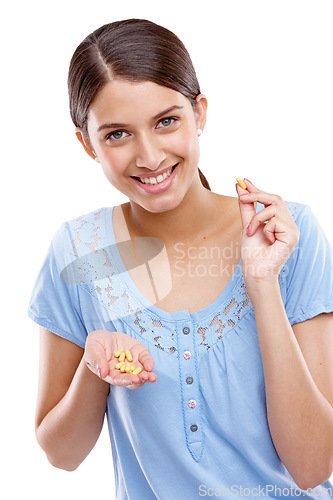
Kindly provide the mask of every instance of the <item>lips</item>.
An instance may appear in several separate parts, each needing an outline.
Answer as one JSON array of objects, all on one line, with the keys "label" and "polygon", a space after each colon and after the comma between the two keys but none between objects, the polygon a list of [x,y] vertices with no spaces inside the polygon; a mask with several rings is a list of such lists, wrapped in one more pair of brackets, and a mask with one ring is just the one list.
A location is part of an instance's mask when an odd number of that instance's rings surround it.
[{"label": "lips", "polygon": [[[147,193],[154,194],[161,193],[169,189],[172,185],[177,175],[179,168],[179,163],[168,169],[164,170],[164,173],[168,172],[168,170],[172,170],[171,174],[164,179],[160,182],[154,181],[156,182],[150,183],[143,182],[138,178],[132,175],[131,177],[138,187]],[[150,179],[151,175],[145,178]],[[155,176],[156,180],[158,176]],[[161,175],[161,173],[158,174]]]},{"label": "lips", "polygon": [[176,164],[173,166],[165,169],[157,173],[153,174],[144,174],[141,176],[130,176],[134,179],[135,179],[144,184],[153,185],[158,184],[162,182],[167,179],[171,175],[178,164]]}]

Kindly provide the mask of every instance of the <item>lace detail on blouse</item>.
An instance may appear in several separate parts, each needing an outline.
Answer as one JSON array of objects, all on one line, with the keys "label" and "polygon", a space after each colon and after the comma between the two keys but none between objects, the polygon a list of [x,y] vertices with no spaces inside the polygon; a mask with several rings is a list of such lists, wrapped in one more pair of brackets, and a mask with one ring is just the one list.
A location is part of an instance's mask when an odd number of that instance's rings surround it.
[{"label": "lace detail on blouse", "polygon": [[[172,355],[177,354],[177,329],[176,320],[172,319],[168,320],[160,317],[142,305],[133,295],[122,278],[122,273],[126,269],[119,269],[121,263],[115,253],[115,248],[106,239],[105,223],[102,212],[103,208],[99,210],[78,218],[66,224],[72,246],[71,257],[76,257],[74,261],[62,271],[62,279],[82,287],[87,291],[102,305],[107,309],[111,320],[117,325],[119,320],[128,334],[140,337],[162,351]],[[196,338],[195,342],[198,347],[198,353],[204,353],[228,334],[252,307],[246,289],[242,274],[240,275],[229,295],[215,312],[203,318],[200,324],[192,323]],[[286,271],[283,267],[279,277],[280,282],[284,282]],[[290,207],[293,217],[297,210],[297,205]]]},{"label": "lace detail on blouse", "polygon": [[232,291],[233,295],[233,298],[228,297],[225,303],[221,306],[217,312],[202,321],[200,325],[197,326],[196,331],[198,337],[198,341],[199,352],[207,350],[214,344],[222,339],[229,331],[233,329],[238,322],[250,308],[252,308],[246,289],[244,281],[241,279]]}]

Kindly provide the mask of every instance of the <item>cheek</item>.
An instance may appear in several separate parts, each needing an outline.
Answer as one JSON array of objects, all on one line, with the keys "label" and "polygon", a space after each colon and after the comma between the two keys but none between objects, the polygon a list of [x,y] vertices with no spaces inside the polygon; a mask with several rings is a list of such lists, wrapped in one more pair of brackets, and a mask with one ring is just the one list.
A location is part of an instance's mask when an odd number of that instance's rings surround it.
[{"label": "cheek", "polygon": [[113,179],[114,181],[120,175],[124,173],[128,166],[130,161],[128,153],[124,149],[120,148],[119,149],[115,149],[104,152],[101,156],[100,159],[104,173],[109,180]]},{"label": "cheek", "polygon": [[199,157],[199,145],[198,140],[191,130],[186,130],[176,136],[172,141],[173,153],[189,161],[196,161]]}]

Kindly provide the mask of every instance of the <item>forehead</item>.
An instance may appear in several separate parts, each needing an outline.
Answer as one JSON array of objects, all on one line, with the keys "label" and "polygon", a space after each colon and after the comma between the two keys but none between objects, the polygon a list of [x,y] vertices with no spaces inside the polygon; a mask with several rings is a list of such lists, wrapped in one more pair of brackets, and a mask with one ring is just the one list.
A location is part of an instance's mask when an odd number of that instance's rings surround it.
[{"label": "forehead", "polygon": [[92,127],[100,125],[103,122],[112,120],[114,122],[132,123],[139,119],[150,119],[157,114],[167,108],[176,105],[184,107],[185,112],[191,110],[192,106],[188,98],[176,91],[149,81],[134,83],[118,80],[116,80],[104,86],[99,92],[91,104],[88,115],[88,122]]}]

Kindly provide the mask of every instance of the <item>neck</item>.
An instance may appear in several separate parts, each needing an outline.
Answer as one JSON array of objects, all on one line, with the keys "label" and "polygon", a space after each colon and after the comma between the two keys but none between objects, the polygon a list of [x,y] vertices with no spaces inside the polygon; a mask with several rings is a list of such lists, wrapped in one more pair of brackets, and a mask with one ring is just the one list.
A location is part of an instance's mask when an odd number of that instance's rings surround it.
[{"label": "neck", "polygon": [[193,191],[190,189],[177,207],[168,211],[157,213],[149,212],[139,205],[131,201],[126,205],[123,208],[127,223],[133,236],[147,236],[159,238],[166,244],[172,244],[176,242],[189,242],[194,241],[197,235],[208,233],[211,222],[211,217],[214,200],[216,195],[201,185],[196,187]]}]

